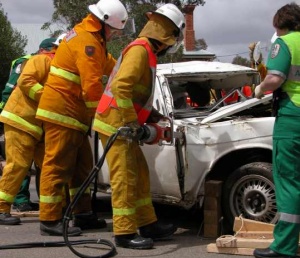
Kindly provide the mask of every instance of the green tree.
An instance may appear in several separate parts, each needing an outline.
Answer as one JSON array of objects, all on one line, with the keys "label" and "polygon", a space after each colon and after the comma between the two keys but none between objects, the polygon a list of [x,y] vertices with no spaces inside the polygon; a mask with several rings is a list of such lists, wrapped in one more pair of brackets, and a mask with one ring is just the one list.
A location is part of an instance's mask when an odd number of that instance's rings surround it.
[{"label": "green tree", "polygon": [[250,60],[249,60],[246,58],[244,58],[242,57],[238,55],[234,57],[232,61],[232,64],[236,64],[244,66],[251,67],[251,65]]},{"label": "green tree", "polygon": [[11,63],[13,60],[23,55],[24,55],[24,49],[27,44],[27,39],[24,35],[23,37],[20,32],[12,28],[11,24],[8,20],[1,3],[0,4],[0,32],[1,30],[0,37],[0,61],[1,59],[0,66],[0,90],[2,91],[6,82],[7,82],[9,75]]}]

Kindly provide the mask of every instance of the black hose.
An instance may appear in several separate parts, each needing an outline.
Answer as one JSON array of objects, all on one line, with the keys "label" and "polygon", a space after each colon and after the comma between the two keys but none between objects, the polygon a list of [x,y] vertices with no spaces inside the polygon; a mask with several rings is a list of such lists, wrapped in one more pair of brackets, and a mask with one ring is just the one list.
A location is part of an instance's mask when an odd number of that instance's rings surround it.
[{"label": "black hose", "polygon": [[71,218],[73,210],[81,196],[85,193],[86,189],[88,188],[102,166],[105,160],[106,155],[116,139],[120,131],[116,131],[118,132],[114,134],[109,137],[101,157],[96,164],[85,181],[83,183],[77,193],[74,197],[72,201],[67,208],[67,209],[64,216],[63,225],[63,236],[66,244],[73,253],[78,256],[84,258],[102,258],[111,257],[117,254],[116,249],[112,242],[108,241],[109,240],[101,239],[97,240],[95,243],[110,246],[111,248],[109,252],[103,255],[99,256],[90,256],[82,254],[77,251],[72,247],[72,243],[69,241],[68,236],[68,228],[69,222]]},{"label": "black hose", "polygon": [[[117,253],[115,246],[112,242],[104,239],[89,239],[81,240],[69,241],[67,231],[68,233],[68,227],[72,212],[76,204],[81,196],[89,186],[92,181],[95,177],[102,166],[105,160],[106,155],[109,150],[113,144],[120,132],[121,131],[116,131],[118,132],[110,136],[105,147],[102,155],[92,170],[87,178],[83,183],[80,188],[78,192],[74,197],[74,198],[67,208],[64,216],[63,223],[63,233],[64,241],[42,242],[34,242],[22,243],[10,245],[0,245],[0,250],[11,249],[21,249],[39,247],[57,247],[66,246],[76,255],[83,258],[105,258],[115,256]],[[82,244],[100,244],[105,245],[110,247],[109,252],[99,256],[90,256],[82,254],[76,251],[71,245],[80,245]]]}]

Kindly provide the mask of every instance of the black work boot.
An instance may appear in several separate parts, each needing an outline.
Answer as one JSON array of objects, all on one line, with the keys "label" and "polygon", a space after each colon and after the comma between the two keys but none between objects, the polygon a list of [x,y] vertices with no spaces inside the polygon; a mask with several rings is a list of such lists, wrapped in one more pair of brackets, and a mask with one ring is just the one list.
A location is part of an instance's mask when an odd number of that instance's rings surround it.
[{"label": "black work boot", "polygon": [[[63,236],[63,224],[61,220],[56,220],[58,221],[41,221],[40,224],[40,231],[41,235],[50,236]],[[78,236],[82,233],[80,228],[76,227],[68,227],[68,236]]]},{"label": "black work boot", "polygon": [[150,238],[154,240],[157,240],[169,237],[170,236],[177,230],[177,227],[172,224],[164,224],[160,222],[157,221],[155,222],[142,227],[140,227],[139,232],[140,230],[140,235],[145,238]]},{"label": "black work boot", "polygon": [[75,227],[79,227],[83,230],[92,229],[98,229],[105,228],[107,225],[105,220],[103,219],[99,219],[96,214],[92,213],[84,213],[80,214],[75,214],[73,218],[73,226]]},{"label": "black work boot", "polygon": [[115,236],[115,240],[116,246],[125,248],[136,249],[150,249],[152,248],[154,244],[152,239],[150,238],[144,238],[140,236],[137,234],[126,234],[124,235],[117,235]]},{"label": "black work boot", "polygon": [[0,225],[16,225],[21,223],[21,222],[20,218],[16,217],[12,217],[10,213],[0,213]]},{"label": "black work boot", "polygon": [[257,258],[292,258],[297,256],[291,256],[278,253],[274,251],[269,248],[264,248],[262,249],[254,249],[253,255]]}]

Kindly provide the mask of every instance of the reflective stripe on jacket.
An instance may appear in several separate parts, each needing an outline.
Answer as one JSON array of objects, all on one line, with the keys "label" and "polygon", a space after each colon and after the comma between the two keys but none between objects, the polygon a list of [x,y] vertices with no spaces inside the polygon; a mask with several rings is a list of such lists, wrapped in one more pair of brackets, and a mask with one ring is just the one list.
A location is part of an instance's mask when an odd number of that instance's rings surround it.
[{"label": "reflective stripe on jacket", "polygon": [[40,140],[43,134],[41,122],[36,119],[35,116],[39,100],[43,91],[43,84],[46,82],[50,68],[50,63],[55,53],[42,53],[34,56],[30,59],[28,61],[18,80],[17,86],[9,98],[0,116],[0,121],[30,134],[37,139]]},{"label": "reflective stripe on jacket", "polygon": [[[119,58],[117,63],[110,77],[106,88],[99,102],[97,109],[97,113],[100,115],[104,113],[110,109],[123,109],[124,116],[126,116],[127,110],[131,110],[133,109],[136,114],[137,118],[136,118],[141,125],[144,124],[149,116],[152,109],[153,96],[155,87],[156,65],[156,57],[147,41],[143,39],[137,39],[127,46],[124,50]],[[132,98],[129,98],[125,96],[122,98],[118,97],[112,92],[119,90],[112,86],[113,81],[119,70],[123,60],[123,58],[130,49],[135,46],[142,46],[146,50],[148,58],[148,70],[150,67],[151,75],[151,83],[152,81],[151,88],[143,83],[137,83],[137,82],[133,85],[131,85],[132,89]],[[103,122],[96,115],[96,119],[94,121],[94,127],[107,132],[108,134],[115,132],[117,128]]]},{"label": "reflective stripe on jacket", "polygon": [[84,132],[87,132],[90,125],[100,98],[103,92],[102,79],[103,75],[109,75],[116,61],[106,50],[106,43],[101,36],[102,25],[97,18],[89,14],[82,22],[74,27],[61,42],[56,55],[51,64],[51,69],[37,112],[37,118],[56,124]]},{"label": "reflective stripe on jacket", "polygon": [[291,64],[289,74],[286,81],[285,82],[282,86],[283,91],[287,92],[291,100],[296,106],[300,106],[300,53],[299,49],[300,43],[300,32],[292,32],[290,33],[280,37],[286,44],[288,46],[291,56]]}]

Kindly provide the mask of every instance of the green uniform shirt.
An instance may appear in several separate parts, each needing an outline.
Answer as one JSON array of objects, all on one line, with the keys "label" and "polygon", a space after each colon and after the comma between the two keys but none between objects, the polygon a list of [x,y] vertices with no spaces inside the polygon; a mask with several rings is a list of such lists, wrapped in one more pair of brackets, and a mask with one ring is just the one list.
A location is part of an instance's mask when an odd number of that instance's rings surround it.
[{"label": "green uniform shirt", "polygon": [[7,101],[13,90],[17,84],[17,81],[21,73],[21,66],[24,61],[29,59],[32,56],[30,55],[26,55],[28,56],[23,56],[13,61],[10,73],[9,78],[2,92],[2,96],[0,104],[0,109],[3,109]]},{"label": "green uniform shirt", "polygon": [[287,45],[285,43],[282,39],[278,38],[277,38],[275,42],[273,44],[269,53],[267,61],[267,68],[268,74],[278,75],[282,77],[285,81],[289,73],[291,62],[291,55]]}]

